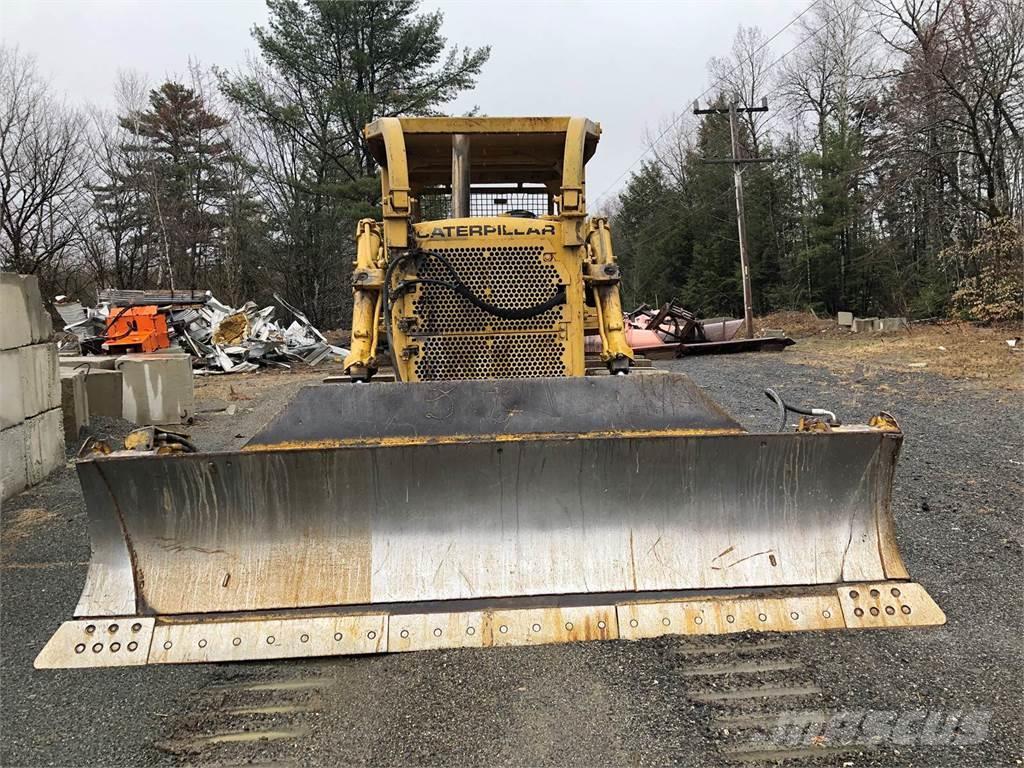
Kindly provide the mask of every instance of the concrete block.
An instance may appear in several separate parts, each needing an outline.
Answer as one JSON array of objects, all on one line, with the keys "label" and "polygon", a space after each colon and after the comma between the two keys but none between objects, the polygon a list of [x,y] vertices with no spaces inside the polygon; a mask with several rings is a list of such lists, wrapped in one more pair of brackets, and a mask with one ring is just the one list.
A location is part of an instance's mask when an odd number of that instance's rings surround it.
[{"label": "concrete block", "polygon": [[853,332],[871,332],[877,330],[878,318],[854,318],[852,328]]},{"label": "concrete block", "polygon": [[892,317],[888,318],[883,318],[878,321],[878,330],[885,332],[890,332],[903,330],[908,327],[907,319],[903,317]]},{"label": "concrete block", "polygon": [[24,292],[27,303],[27,310],[30,323],[32,343],[41,343],[49,341],[53,334],[52,318],[48,309],[48,305],[44,302],[41,295],[37,277],[33,275],[21,275],[24,287]]},{"label": "concrete block", "polygon": [[117,369],[123,374],[123,418],[139,424],[175,424],[190,423],[194,415],[194,384],[190,355],[126,355],[118,358]]},{"label": "concrete block", "polygon": [[837,313],[837,325],[844,327],[852,327],[854,319],[853,313],[841,311]]},{"label": "concrete block", "polygon": [[103,416],[121,418],[123,414],[123,377],[121,372],[114,370],[95,369],[86,372],[86,387],[90,416]]},{"label": "concrete block", "polygon": [[27,455],[27,477],[29,485],[36,484],[65,463],[65,448],[63,422],[60,408],[58,407],[30,418],[24,423],[28,430]]},{"label": "concrete block", "polygon": [[21,423],[25,418],[23,389],[20,362],[21,357],[18,349],[0,351],[0,429],[6,429]]},{"label": "concrete block", "polygon": [[7,499],[25,489],[28,484],[28,464],[27,459],[28,437],[29,428],[24,422],[17,425],[0,431],[0,499]]},{"label": "concrete block", "polygon": [[57,358],[56,345],[49,343],[21,347],[18,351],[19,355],[18,365],[22,382],[23,408],[25,419],[60,406],[60,376]]},{"label": "concrete block", "polygon": [[89,410],[86,383],[86,373],[84,369],[75,370],[67,369],[61,369],[61,408],[65,440],[65,444],[72,444],[77,441],[82,428],[89,425]]},{"label": "concrete block", "polygon": [[118,356],[114,355],[107,356],[97,355],[59,355],[59,363],[62,368],[75,368],[80,366],[84,369],[92,370],[97,369],[114,370]]},{"label": "concrete block", "polygon": [[[0,350],[12,349],[31,344],[33,339],[33,322],[29,307],[29,293],[26,289],[26,281],[21,275],[3,272],[0,276]],[[36,294],[38,294],[38,284],[36,283]]]}]

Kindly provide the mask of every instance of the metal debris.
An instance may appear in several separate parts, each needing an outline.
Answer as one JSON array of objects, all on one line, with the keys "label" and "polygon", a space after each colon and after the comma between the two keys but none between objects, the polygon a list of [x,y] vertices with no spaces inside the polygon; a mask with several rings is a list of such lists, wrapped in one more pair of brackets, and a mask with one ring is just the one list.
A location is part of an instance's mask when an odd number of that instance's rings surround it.
[{"label": "metal debris", "polygon": [[166,315],[172,340],[192,355],[197,373],[238,373],[254,371],[263,366],[288,368],[297,361],[313,367],[332,356],[345,357],[349,350],[329,343],[324,334],[309,321],[306,315],[275,294],[275,299],[296,318],[287,326],[275,320],[276,306],[259,307],[252,301],[235,308],[221,302],[209,292],[183,292],[123,291],[103,289],[97,293],[102,299],[95,308],[85,307],[81,302],[62,296],[55,297],[55,306],[65,324],[64,330],[74,334],[82,346],[103,339],[110,312],[111,300],[160,299],[171,299],[157,304]]}]

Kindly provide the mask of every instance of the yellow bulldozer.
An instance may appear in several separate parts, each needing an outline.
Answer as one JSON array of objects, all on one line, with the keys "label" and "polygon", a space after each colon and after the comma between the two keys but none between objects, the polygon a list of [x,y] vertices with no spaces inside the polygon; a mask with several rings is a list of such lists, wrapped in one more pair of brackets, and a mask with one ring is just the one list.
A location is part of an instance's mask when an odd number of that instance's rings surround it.
[{"label": "yellow bulldozer", "polygon": [[[583,117],[457,118],[382,118],[364,128],[368,146],[381,167],[382,221],[363,220],[358,227],[351,348],[344,381],[307,387],[240,451],[207,453],[178,450],[169,434],[76,463],[91,523],[92,557],[75,617],[61,625],[35,660],[38,668],[242,660],[742,632],[898,627],[944,623],[944,615],[922,587],[909,579],[896,543],[889,499],[902,435],[894,418],[882,412],[863,426],[841,425],[828,411],[807,411],[795,429],[785,430],[787,407],[779,396],[780,432],[750,434],[684,375],[643,369],[625,340],[616,261],[607,220],[588,217],[584,170],[598,143],[601,128]],[[600,358],[585,354],[586,335],[600,338]]]}]

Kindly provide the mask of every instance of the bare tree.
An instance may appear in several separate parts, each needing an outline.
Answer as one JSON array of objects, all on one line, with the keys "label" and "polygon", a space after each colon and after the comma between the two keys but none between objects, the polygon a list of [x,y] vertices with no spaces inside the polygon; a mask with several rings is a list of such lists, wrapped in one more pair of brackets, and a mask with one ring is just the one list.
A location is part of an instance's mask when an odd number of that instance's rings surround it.
[{"label": "bare tree", "polygon": [[[768,96],[772,84],[769,57],[770,53],[763,33],[759,27],[745,27],[741,25],[737,30],[729,57],[712,57],[707,66],[712,79],[712,89],[720,92],[730,101],[746,107],[755,107],[760,105],[764,97]],[[747,147],[753,157],[759,157],[764,130],[763,126],[768,119],[767,113],[761,112],[751,113],[743,112],[740,117],[749,134],[751,147]]]},{"label": "bare tree", "polygon": [[46,290],[54,290],[65,260],[71,256],[80,231],[78,223],[85,211],[83,185],[88,166],[88,158],[82,138],[83,120],[81,115],[54,97],[37,73],[35,62],[15,49],[0,47],[0,265],[7,270],[41,275]]},{"label": "bare tree", "polygon": [[959,0],[949,3],[938,0],[879,0],[878,13],[888,23],[884,36],[888,44],[905,58],[900,80],[901,107],[898,116],[904,142],[902,151],[918,155],[922,164],[934,163],[962,203],[991,220],[1012,214],[1020,195],[1020,168],[1024,122],[1024,4],[1017,0]]},{"label": "bare tree", "polygon": [[777,79],[777,88],[786,106],[799,117],[811,116],[819,149],[824,145],[826,134],[831,127],[842,135],[861,123],[870,97],[877,89],[875,40],[868,15],[860,2],[845,2],[841,0],[823,0],[797,24],[802,40],[798,48],[782,62]]}]

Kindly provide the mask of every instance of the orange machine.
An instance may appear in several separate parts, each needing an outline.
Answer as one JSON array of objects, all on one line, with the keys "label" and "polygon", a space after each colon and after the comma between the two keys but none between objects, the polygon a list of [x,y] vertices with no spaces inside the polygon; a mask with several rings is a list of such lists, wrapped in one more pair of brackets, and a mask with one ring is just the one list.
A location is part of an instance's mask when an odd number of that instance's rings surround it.
[{"label": "orange machine", "polygon": [[166,317],[154,306],[135,306],[122,308],[111,307],[105,333],[106,340],[102,347],[109,352],[150,352],[170,347]]}]

